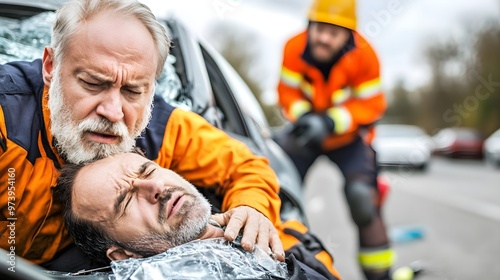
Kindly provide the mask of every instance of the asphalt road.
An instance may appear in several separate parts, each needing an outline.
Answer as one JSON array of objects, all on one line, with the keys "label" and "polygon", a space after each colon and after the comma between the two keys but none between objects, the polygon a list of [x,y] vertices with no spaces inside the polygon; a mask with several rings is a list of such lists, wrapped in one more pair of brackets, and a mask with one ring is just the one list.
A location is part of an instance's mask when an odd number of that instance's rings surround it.
[{"label": "asphalt road", "polygon": [[[382,172],[388,177],[391,184],[391,191],[384,208],[384,217],[398,255],[396,267],[418,261],[425,267],[425,273],[416,279],[479,279],[483,280],[500,279],[500,170],[485,165],[481,160],[455,160],[440,158],[434,158],[427,172],[412,171],[401,167]],[[305,188],[306,207],[311,230],[319,236],[335,257],[335,265],[345,279],[362,279],[356,260],[357,250],[356,230],[350,219],[342,189],[343,181],[337,168],[326,159],[320,158],[312,168],[306,179]],[[409,242],[399,242],[394,237],[395,231],[411,227],[422,230],[423,237]]]}]

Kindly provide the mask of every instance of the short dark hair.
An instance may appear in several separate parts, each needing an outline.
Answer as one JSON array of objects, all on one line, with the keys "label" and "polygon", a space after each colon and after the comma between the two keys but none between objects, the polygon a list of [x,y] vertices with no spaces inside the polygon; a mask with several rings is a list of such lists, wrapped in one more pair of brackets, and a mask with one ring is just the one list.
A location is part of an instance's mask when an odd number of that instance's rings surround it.
[{"label": "short dark hair", "polygon": [[106,254],[107,249],[114,245],[118,245],[114,240],[110,238],[103,226],[98,223],[83,219],[83,218],[76,216],[72,209],[72,195],[74,182],[78,173],[85,164],[66,164],[61,168],[61,173],[57,181],[57,185],[54,190],[54,198],[58,201],[63,204],[63,215],[66,228],[73,239],[75,244],[97,265],[108,265],[110,262]]}]

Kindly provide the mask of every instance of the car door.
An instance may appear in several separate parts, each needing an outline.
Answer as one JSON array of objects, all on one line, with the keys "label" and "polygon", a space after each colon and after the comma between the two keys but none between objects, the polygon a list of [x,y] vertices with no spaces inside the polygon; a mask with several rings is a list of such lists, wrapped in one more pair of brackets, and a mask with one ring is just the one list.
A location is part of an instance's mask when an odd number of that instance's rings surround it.
[{"label": "car door", "polygon": [[271,166],[278,176],[280,187],[280,197],[282,201],[281,214],[282,220],[296,219],[307,225],[302,198],[303,197],[300,177],[295,167],[288,156],[271,138],[271,133],[263,112],[255,97],[237,73],[222,56],[208,46],[200,45],[207,69],[217,107],[220,112],[220,118],[223,128],[234,137],[243,141],[257,154],[267,157]]}]

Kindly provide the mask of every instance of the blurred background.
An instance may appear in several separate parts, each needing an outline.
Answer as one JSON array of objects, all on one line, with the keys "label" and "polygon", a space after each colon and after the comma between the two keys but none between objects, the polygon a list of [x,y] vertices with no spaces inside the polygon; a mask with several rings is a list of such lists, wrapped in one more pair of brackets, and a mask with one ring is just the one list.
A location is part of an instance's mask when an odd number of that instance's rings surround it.
[{"label": "blurred background", "polygon": [[[382,76],[389,107],[384,119],[380,121],[379,133],[374,143],[385,178],[390,186],[390,194],[383,210],[393,243],[398,254],[397,266],[416,262],[424,266],[425,272],[419,279],[500,279],[500,139],[500,23],[500,2],[496,0],[440,0],[358,0],[358,29],[373,45],[379,56],[382,66]],[[286,40],[306,27],[306,15],[310,2],[306,0],[201,0],[165,1],[143,0],[160,17],[174,17],[186,24],[190,30],[212,45],[232,64],[249,86],[261,104],[271,126],[279,126],[284,123],[276,104],[276,90],[282,58],[282,49]],[[356,263],[356,235],[343,198],[341,177],[335,166],[328,161],[319,159],[305,181],[305,202],[311,230],[319,235],[336,259],[336,266],[345,279],[361,279],[361,274]]]}]

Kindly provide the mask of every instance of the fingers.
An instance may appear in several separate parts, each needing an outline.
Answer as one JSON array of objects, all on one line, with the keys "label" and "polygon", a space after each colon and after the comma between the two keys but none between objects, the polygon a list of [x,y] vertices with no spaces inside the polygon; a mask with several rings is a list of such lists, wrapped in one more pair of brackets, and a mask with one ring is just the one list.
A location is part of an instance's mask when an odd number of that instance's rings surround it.
[{"label": "fingers", "polygon": [[246,211],[240,207],[237,207],[225,213],[225,215],[227,214],[229,216],[225,232],[225,238],[230,241],[233,241],[237,236],[240,231],[245,225],[247,223],[248,215]]},{"label": "fingers", "polygon": [[267,248],[269,248],[271,244],[270,243],[270,229],[268,225],[262,222],[259,228],[259,232],[257,238],[257,245],[265,252],[267,252]]},{"label": "fingers", "polygon": [[278,261],[284,261],[285,259],[283,246],[277,231],[271,223],[266,220],[261,221],[257,238],[257,244],[264,252],[268,252],[268,248],[271,248],[271,251]]},{"label": "fingers", "polygon": [[[260,233],[260,216],[259,218],[260,213],[253,209],[252,209],[247,212],[247,222],[246,222],[242,237],[241,244],[244,249],[248,251],[253,251],[256,241]],[[266,246],[260,248],[267,248],[267,244]]]},{"label": "fingers", "polygon": [[279,235],[277,231],[273,226],[270,230],[270,234],[269,243],[272,251],[276,256],[277,260],[281,261],[285,261],[285,254],[284,250],[283,245],[279,237]]},{"label": "fingers", "polygon": [[246,206],[241,206],[232,209],[224,213],[220,214],[215,214],[211,216],[211,219],[216,222],[221,226],[226,226],[225,233],[225,238],[230,241],[233,241],[237,236],[240,231],[249,223],[251,224],[254,223],[253,218],[248,218],[249,216],[248,211],[254,209]]},{"label": "fingers", "polygon": [[227,221],[223,213],[217,213],[219,214],[215,214],[211,215],[210,219],[212,220],[222,227],[227,225]]},{"label": "fingers", "polygon": [[224,237],[229,241],[234,241],[238,234],[243,229],[241,244],[242,248],[248,251],[253,251],[255,245],[256,245],[266,252],[271,248],[272,252],[279,261],[284,261],[284,253],[283,246],[278,233],[271,221],[261,213],[251,207],[245,206],[241,206],[232,209],[222,214],[214,214],[211,218],[222,226],[226,226]]}]

